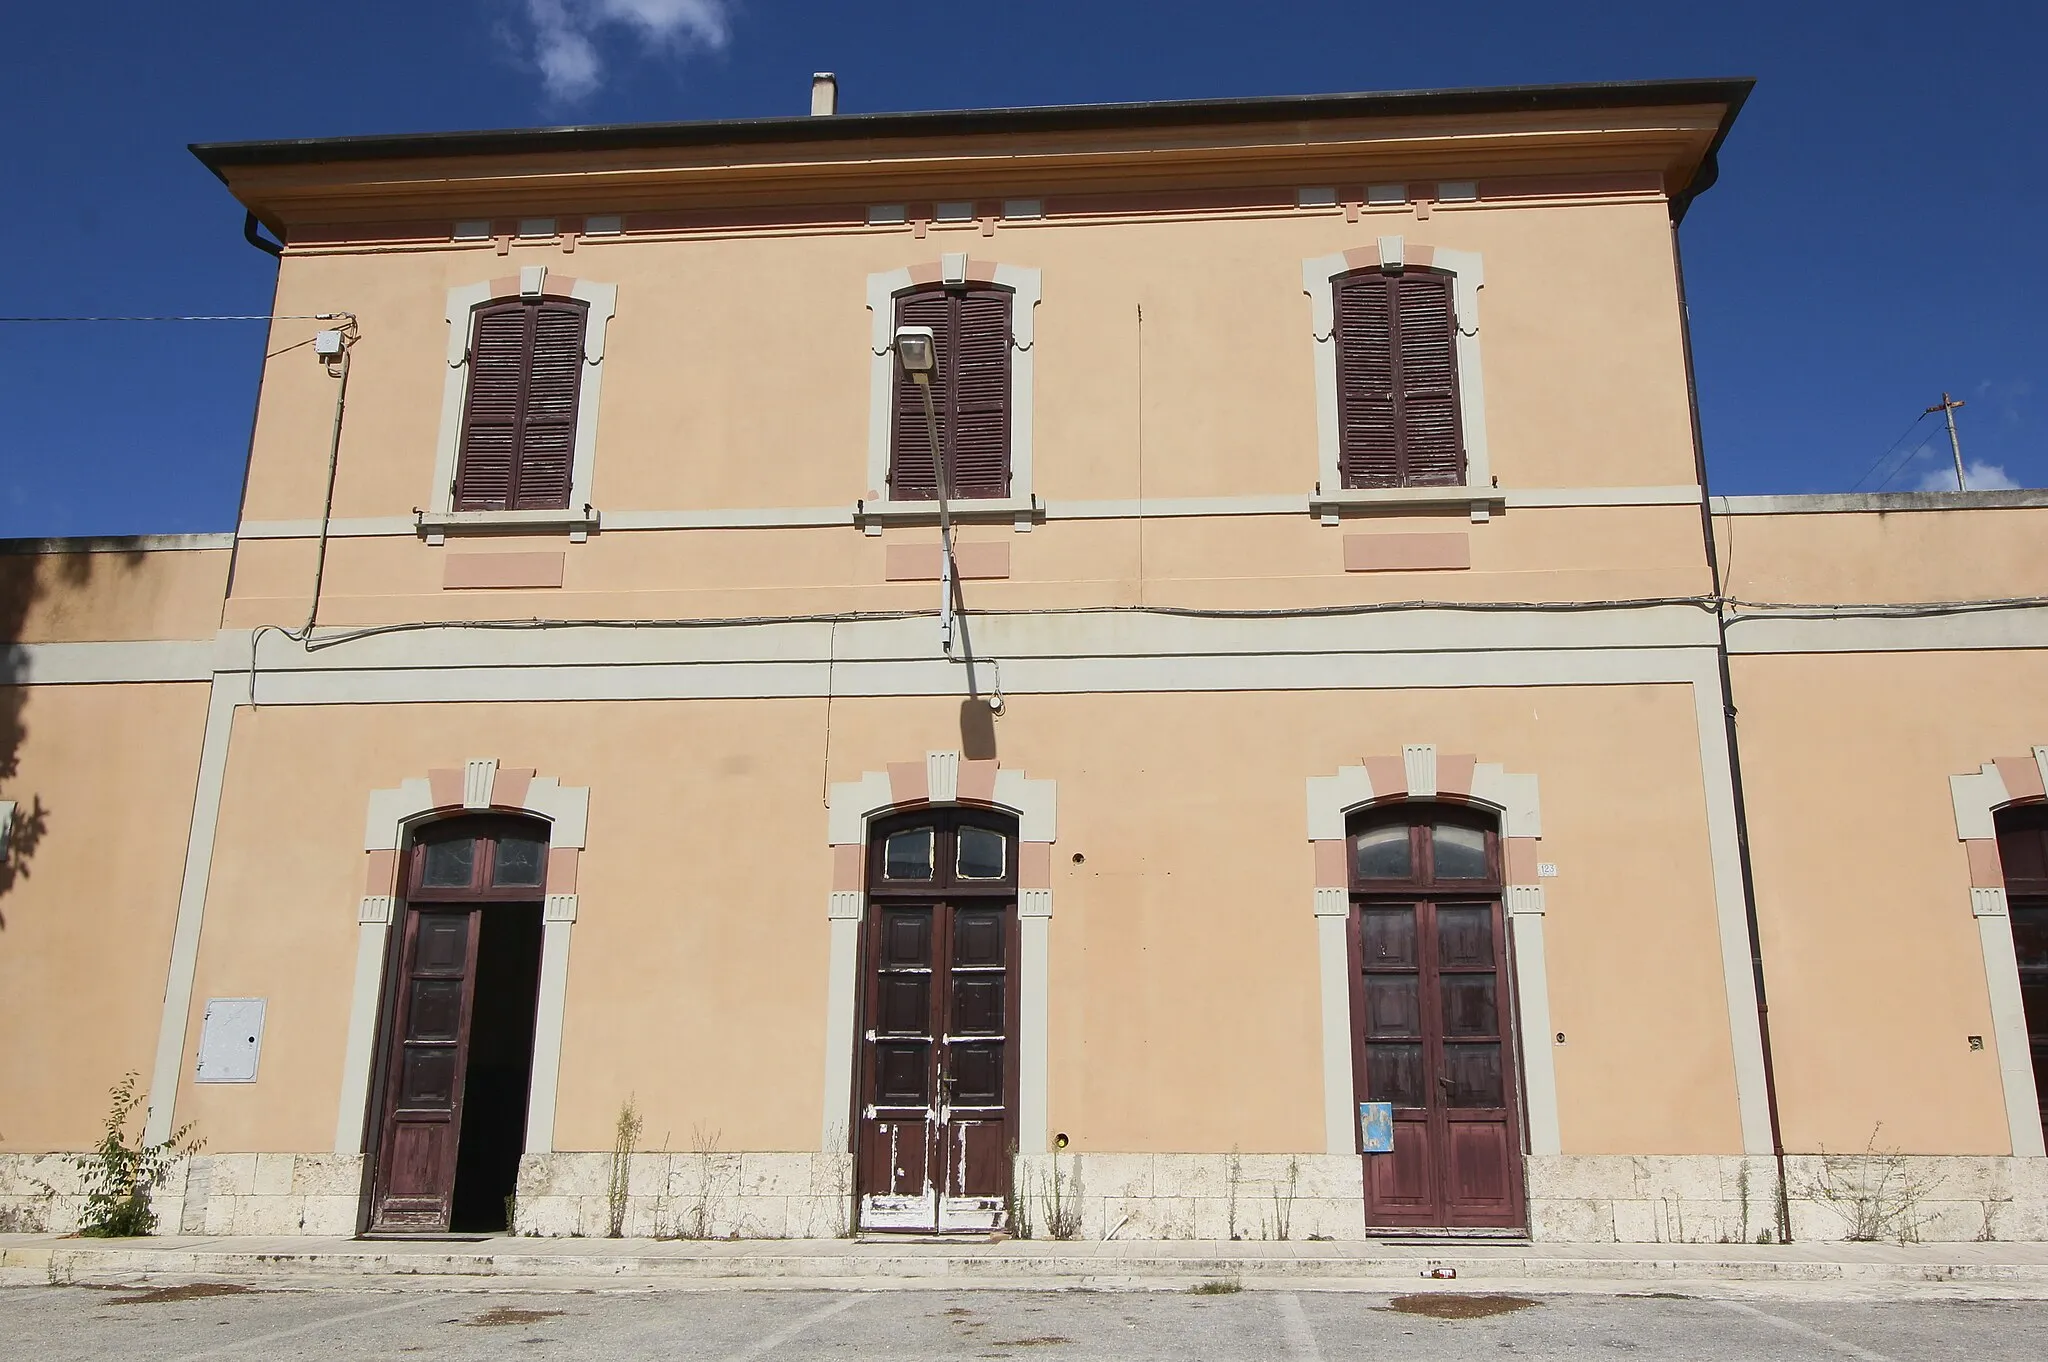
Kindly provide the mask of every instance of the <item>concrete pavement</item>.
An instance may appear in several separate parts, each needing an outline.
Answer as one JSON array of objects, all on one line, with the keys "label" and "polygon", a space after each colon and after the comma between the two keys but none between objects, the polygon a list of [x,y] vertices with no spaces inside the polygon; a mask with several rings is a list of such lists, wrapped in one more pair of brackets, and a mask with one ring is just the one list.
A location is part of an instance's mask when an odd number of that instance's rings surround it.
[{"label": "concrete pavement", "polygon": [[2048,1244],[1573,1245],[1490,1243],[1076,1241],[922,1242],[897,1240],[745,1241],[724,1242],[486,1237],[470,1240],[370,1241],[299,1236],[264,1239],[176,1236],[107,1241],[50,1236],[0,1236],[0,1282],[58,1284],[213,1278],[258,1285],[355,1287],[419,1285],[507,1290],[564,1284],[655,1287],[772,1286],[787,1288],[1048,1287],[1171,1289],[1224,1280],[1254,1290],[1436,1289],[1423,1275],[1437,1266],[1453,1269],[1456,1287],[1592,1292],[1719,1286],[1827,1288],[1836,1295],[1937,1294],[2048,1299]]},{"label": "concrete pavement", "polygon": [[0,1290],[0,1351],[39,1362],[222,1362],[274,1358],[320,1362],[421,1357],[458,1362],[569,1358],[592,1362],[840,1362],[844,1359],[1020,1359],[1045,1362],[1444,1362],[1483,1356],[1545,1359],[1627,1357],[1633,1362],[1745,1362],[1749,1359],[1879,1362],[1992,1362],[2048,1356],[2048,1302],[1741,1300],[1644,1293],[1622,1296],[1268,1291],[1198,1295],[1185,1292],[716,1290],[679,1294],[649,1290],[453,1292],[425,1286],[408,1292],[335,1288],[310,1292],[193,1287],[134,1289],[33,1286]]}]

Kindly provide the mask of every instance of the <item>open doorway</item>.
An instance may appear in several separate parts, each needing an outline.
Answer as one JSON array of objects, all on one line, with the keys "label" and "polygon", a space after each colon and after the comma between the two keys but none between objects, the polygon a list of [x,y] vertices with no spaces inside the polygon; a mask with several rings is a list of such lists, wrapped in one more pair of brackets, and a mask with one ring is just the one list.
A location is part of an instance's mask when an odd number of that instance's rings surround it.
[{"label": "open doorway", "polygon": [[543,928],[539,905],[507,905],[482,911],[475,1000],[472,1011],[450,1229],[468,1232],[510,1231],[509,1209],[525,1142]]},{"label": "open doorway", "polygon": [[542,901],[548,842],[546,824],[526,819],[481,816],[436,823],[417,835],[407,857],[404,929],[396,945],[386,1009],[384,1080],[379,1094],[369,1232],[382,1235],[509,1230],[509,1211],[525,1141],[542,941]]}]

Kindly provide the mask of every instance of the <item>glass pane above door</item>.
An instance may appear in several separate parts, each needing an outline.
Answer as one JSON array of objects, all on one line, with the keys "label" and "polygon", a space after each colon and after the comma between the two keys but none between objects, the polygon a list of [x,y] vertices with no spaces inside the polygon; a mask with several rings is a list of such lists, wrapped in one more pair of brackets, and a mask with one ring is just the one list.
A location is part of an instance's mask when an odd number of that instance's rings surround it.
[{"label": "glass pane above door", "polygon": [[1406,824],[1368,829],[1352,838],[1354,874],[1361,879],[1410,879],[1413,874],[1409,830]]},{"label": "glass pane above door", "polygon": [[956,874],[962,880],[999,880],[1006,874],[1006,839],[1000,833],[984,828],[967,826],[959,828],[956,863]]},{"label": "glass pane above door", "polygon": [[932,878],[934,862],[934,831],[930,826],[897,832],[887,838],[884,854],[884,878],[891,880],[928,880]]},{"label": "glass pane above door", "polygon": [[1489,874],[1486,834],[1481,830],[1453,824],[1440,823],[1435,826],[1433,838],[1435,874],[1437,879],[1485,879]]},{"label": "glass pane above door", "polygon": [[495,886],[506,887],[537,886],[541,884],[545,858],[546,844],[536,839],[508,836],[498,840],[493,879]]},{"label": "glass pane above door", "polygon": [[463,888],[472,884],[475,870],[475,840],[468,837],[429,844],[425,850],[421,884],[428,887]]}]

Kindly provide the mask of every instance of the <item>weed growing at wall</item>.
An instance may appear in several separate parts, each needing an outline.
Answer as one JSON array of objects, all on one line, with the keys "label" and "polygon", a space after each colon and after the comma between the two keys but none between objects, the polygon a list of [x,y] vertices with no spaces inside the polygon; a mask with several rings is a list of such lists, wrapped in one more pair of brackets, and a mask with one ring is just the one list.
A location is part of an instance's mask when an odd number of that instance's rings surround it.
[{"label": "weed growing at wall", "polygon": [[1293,1206],[1297,1195],[1301,1169],[1298,1158],[1290,1156],[1284,1189],[1276,1182],[1272,1191],[1274,1210],[1274,1237],[1281,1241],[1288,1241],[1291,1235]]},{"label": "weed growing at wall", "polygon": [[1059,1156],[1056,1151],[1051,1157],[1051,1173],[1043,1199],[1044,1219],[1047,1232],[1054,1240],[1075,1240],[1081,1237],[1083,1181],[1077,1157],[1070,1177],[1062,1173]]},{"label": "weed growing at wall", "polygon": [[631,1160],[642,1131],[642,1119],[636,1108],[634,1096],[629,1094],[620,1109],[616,1122],[607,1189],[608,1238],[623,1238],[629,1203]]},{"label": "weed growing at wall", "polygon": [[1010,1183],[1008,1211],[1008,1228],[1015,1238],[1026,1240],[1033,1238],[1033,1224],[1031,1216],[1031,1201],[1027,1179],[1028,1171],[1019,1156],[1017,1140],[1013,1139],[1008,1142],[1008,1153],[1012,1170]]},{"label": "weed growing at wall", "polygon": [[146,1098],[137,1091],[138,1073],[130,1071],[110,1091],[111,1104],[100,1141],[91,1152],[74,1158],[86,1196],[78,1233],[93,1237],[124,1237],[148,1235],[155,1231],[156,1217],[151,1202],[152,1191],[179,1161],[203,1148],[205,1142],[191,1137],[192,1121],[174,1130],[166,1140],[150,1145],[138,1135],[131,1145],[126,1131],[131,1118]]},{"label": "weed growing at wall", "polygon": [[1241,1238],[1237,1228],[1239,1193],[1242,1177],[1241,1154],[1238,1146],[1234,1143],[1225,1163],[1227,1238],[1235,1242]]},{"label": "weed growing at wall", "polygon": [[1803,1195],[1833,1211],[1843,1222],[1845,1239],[1854,1242],[1893,1240],[1902,1244],[1918,1241],[1920,1229],[1934,1218],[1922,1205],[1943,1180],[1939,1174],[1916,1172],[1910,1160],[1898,1151],[1878,1148],[1879,1123],[1862,1153],[1832,1155],[1821,1149],[1818,1170],[1810,1176]]}]

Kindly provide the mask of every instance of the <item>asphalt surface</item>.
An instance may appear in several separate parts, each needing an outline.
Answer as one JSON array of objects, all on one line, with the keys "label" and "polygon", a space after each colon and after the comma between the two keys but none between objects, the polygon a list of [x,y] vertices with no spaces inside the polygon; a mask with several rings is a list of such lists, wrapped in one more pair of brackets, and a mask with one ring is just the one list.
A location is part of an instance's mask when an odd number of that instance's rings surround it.
[{"label": "asphalt surface", "polygon": [[1032,1362],[1396,1362],[1487,1357],[1677,1359],[1860,1359],[1864,1362],[2048,1357],[2048,1301],[1735,1300],[1649,1294],[1520,1296],[1475,1293],[1091,1291],[581,1291],[549,1292],[257,1290],[202,1284],[153,1288],[19,1287],[0,1289],[0,1358],[63,1362],[119,1358],[126,1362],[443,1359],[531,1362],[557,1358],[615,1362],[819,1362],[823,1359],[1028,1359]]}]

